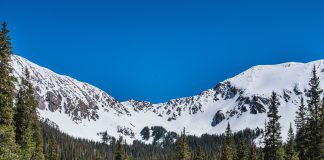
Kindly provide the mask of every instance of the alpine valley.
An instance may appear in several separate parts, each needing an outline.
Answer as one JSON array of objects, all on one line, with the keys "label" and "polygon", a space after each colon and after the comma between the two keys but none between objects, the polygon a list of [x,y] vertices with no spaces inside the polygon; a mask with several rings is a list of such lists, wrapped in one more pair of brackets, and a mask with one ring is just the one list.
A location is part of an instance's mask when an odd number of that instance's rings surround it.
[{"label": "alpine valley", "polygon": [[[277,92],[280,104],[278,113],[282,116],[280,122],[282,129],[282,136],[285,141],[289,126],[289,124],[294,122],[300,101],[301,96],[305,96],[313,66],[316,66],[320,80],[324,82],[324,60],[320,60],[307,63],[297,63],[293,62],[274,65],[263,65],[255,66],[232,78],[223,81],[217,84],[212,88],[193,96],[169,100],[167,102],[155,104],[145,101],[137,101],[132,99],[124,102],[120,102],[112,96],[96,87],[87,83],[81,82],[70,77],[57,74],[50,70],[33,63],[22,57],[13,54],[11,64],[13,70],[12,74],[17,78],[16,85],[17,90],[19,87],[18,83],[23,75],[24,70],[27,68],[30,73],[30,80],[34,88],[37,105],[40,116],[43,120],[47,119],[59,127],[60,130],[72,136],[97,141],[101,141],[101,137],[99,133],[106,132],[111,136],[116,137],[122,136],[126,139],[127,143],[132,143],[133,140],[142,140],[140,133],[144,127],[161,126],[167,130],[179,133],[185,128],[189,135],[216,134],[224,133],[226,127],[229,122],[233,131],[238,131],[247,128],[254,129],[258,128],[262,129],[267,119],[267,112],[272,91]],[[150,143],[154,140],[150,138],[145,143]],[[320,83],[320,87],[324,89],[324,83]]]}]

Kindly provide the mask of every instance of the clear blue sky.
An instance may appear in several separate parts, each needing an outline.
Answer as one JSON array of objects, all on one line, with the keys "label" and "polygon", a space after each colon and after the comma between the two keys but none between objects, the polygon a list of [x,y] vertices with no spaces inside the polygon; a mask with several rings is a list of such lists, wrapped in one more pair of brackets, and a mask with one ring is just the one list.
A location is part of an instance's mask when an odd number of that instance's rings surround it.
[{"label": "clear blue sky", "polygon": [[194,1],[188,0],[118,0],[111,1],[83,0],[58,0],[54,1],[44,0],[31,1],[1,0],[0,21],[6,20],[9,25],[15,52],[20,55],[38,64],[46,67],[58,73],[67,75],[94,85],[104,90],[121,101],[133,98],[139,100],[147,100],[155,102],[160,102],[175,98],[194,95],[257,64],[272,64],[290,61],[306,62],[324,58],[324,1],[295,1],[274,0],[270,1],[258,0],[253,1],[237,0],[198,0]]}]

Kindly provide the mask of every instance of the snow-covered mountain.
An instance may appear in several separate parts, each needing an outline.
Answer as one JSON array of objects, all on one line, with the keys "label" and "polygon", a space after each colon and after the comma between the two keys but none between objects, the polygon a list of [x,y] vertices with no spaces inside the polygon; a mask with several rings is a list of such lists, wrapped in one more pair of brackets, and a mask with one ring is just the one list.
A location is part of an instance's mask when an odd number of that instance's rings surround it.
[{"label": "snow-covered mountain", "polygon": [[228,122],[230,123],[233,131],[237,131],[247,128],[263,128],[269,103],[269,98],[273,90],[279,95],[280,105],[279,111],[281,115],[282,135],[284,140],[290,123],[294,123],[295,115],[301,96],[305,95],[312,68],[315,64],[321,81],[321,87],[324,88],[324,60],[315,61],[307,63],[287,63],[275,65],[262,65],[253,67],[232,78],[226,80],[218,84],[213,88],[202,92],[195,96],[176,99],[163,103],[155,104],[133,100],[123,102],[119,102],[113,97],[101,90],[89,84],[78,81],[70,77],[57,74],[47,69],[37,65],[19,56],[15,55],[12,59],[13,74],[19,81],[26,67],[30,72],[31,81],[35,89],[35,96],[38,103],[38,109],[41,117],[49,120],[57,124],[62,131],[73,136],[96,140],[100,140],[99,132],[107,131],[109,135],[117,137],[122,134],[129,143],[135,139],[141,139],[140,132],[145,126],[162,126],[169,131],[173,131],[179,133],[185,127],[189,134],[200,135],[206,133],[212,134],[224,132]]}]

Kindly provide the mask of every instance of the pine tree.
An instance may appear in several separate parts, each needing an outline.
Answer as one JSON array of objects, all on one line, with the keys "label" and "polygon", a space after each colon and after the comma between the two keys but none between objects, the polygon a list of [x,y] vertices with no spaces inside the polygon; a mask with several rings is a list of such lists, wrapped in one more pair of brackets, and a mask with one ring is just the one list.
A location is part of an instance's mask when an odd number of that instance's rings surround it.
[{"label": "pine tree", "polygon": [[13,121],[14,110],[13,107],[13,94],[14,92],[13,77],[10,76],[11,69],[9,65],[12,53],[12,49],[10,39],[8,35],[9,31],[7,27],[6,21],[2,24],[2,28],[0,32],[0,159],[5,160],[12,160],[19,159],[18,148],[15,142],[15,129]]},{"label": "pine tree", "polygon": [[150,131],[149,127],[145,126],[140,133],[142,137],[143,140],[148,140],[150,137]]},{"label": "pine tree", "polygon": [[58,148],[56,140],[53,135],[50,135],[49,144],[48,158],[46,159],[51,160],[58,160],[59,158]]},{"label": "pine tree", "polygon": [[297,152],[295,150],[295,139],[294,134],[291,123],[290,126],[288,133],[288,136],[286,148],[285,153],[285,160],[299,160]]},{"label": "pine tree", "polygon": [[[35,110],[34,106],[32,106],[36,104],[31,103],[30,98],[34,98],[28,93],[28,85],[29,85],[28,81],[24,78],[22,78],[22,84],[18,93],[17,99],[16,110],[14,117],[15,126],[16,126],[15,132],[16,136],[16,142],[20,147],[20,154],[22,159],[26,159],[27,160],[31,159],[32,156],[35,149],[35,144],[33,134],[33,130],[32,126],[33,122],[32,115],[34,108]],[[28,71],[26,71],[25,76],[27,77],[29,76]]]},{"label": "pine tree", "polygon": [[205,158],[204,154],[200,146],[198,147],[197,148],[194,155],[193,156],[193,160],[204,160]]},{"label": "pine tree", "polygon": [[127,153],[125,151],[124,155],[123,160],[129,160],[129,157]]},{"label": "pine tree", "polygon": [[233,140],[233,136],[232,132],[230,128],[230,124],[228,123],[225,133],[225,141],[222,148],[221,156],[221,160],[233,160],[235,157],[234,144]]},{"label": "pine tree", "polygon": [[324,91],[322,91],[319,86],[320,83],[319,78],[317,75],[316,67],[314,65],[312,72],[312,76],[309,82],[310,89],[308,91],[308,97],[309,95],[308,108],[309,113],[308,120],[309,126],[307,130],[309,138],[309,143],[306,149],[306,155],[309,159],[314,160],[319,159],[321,158],[321,154],[320,152],[321,148],[321,144],[323,137],[323,131],[321,127],[320,117],[321,113],[320,94]]},{"label": "pine tree", "polygon": [[256,148],[255,144],[252,144],[250,148],[249,159],[250,160],[257,160],[257,155]]},{"label": "pine tree", "polygon": [[115,152],[115,160],[124,160],[125,158],[125,156],[122,144],[122,137],[120,137],[117,144],[117,148]]},{"label": "pine tree", "polygon": [[320,154],[322,159],[324,159],[324,96],[322,100],[322,105],[320,111],[321,111],[320,118],[320,130],[321,130],[323,131],[319,133],[321,133],[320,137],[321,135],[320,150]]},{"label": "pine tree", "polygon": [[31,126],[33,133],[32,132],[34,146],[34,150],[32,152],[32,159],[37,160],[45,160],[45,157],[43,147],[43,137],[42,130],[39,119],[38,114],[36,107],[36,103],[34,93],[33,87],[31,83],[30,82],[30,75],[28,69],[25,70],[25,75],[26,79],[25,81],[27,89],[26,90],[27,94],[27,98],[26,100],[30,109],[30,113],[29,115],[31,119]]},{"label": "pine tree", "polygon": [[40,123],[38,119],[34,119],[32,126],[34,133],[33,131],[33,136],[35,144],[35,149],[32,156],[32,159],[37,160],[45,160],[44,149],[43,144],[44,146],[43,140],[43,136],[42,129],[40,125]]},{"label": "pine tree", "polygon": [[304,154],[307,148],[306,144],[307,145],[309,138],[307,135],[307,126],[308,128],[307,119],[307,109],[304,104],[304,99],[302,96],[300,100],[300,105],[298,110],[296,113],[297,115],[295,121],[296,126],[297,130],[296,139],[296,151],[297,149],[299,159],[303,159],[304,160],[308,159],[306,155]]},{"label": "pine tree", "polygon": [[245,142],[245,138],[244,140],[243,133],[240,138],[240,143],[239,148],[237,152],[237,160],[246,160],[248,159],[247,148]]},{"label": "pine tree", "polygon": [[103,160],[103,159],[100,153],[98,152],[94,152],[96,153],[96,157],[95,160]]},{"label": "pine tree", "polygon": [[190,160],[190,156],[189,147],[187,142],[187,138],[185,134],[185,129],[184,129],[179,138],[177,142],[176,151],[176,160]]},{"label": "pine tree", "polygon": [[270,103],[269,110],[267,114],[269,121],[267,124],[265,133],[265,137],[264,158],[266,160],[274,160],[283,159],[283,153],[281,137],[281,129],[279,121],[280,118],[278,108],[279,103],[276,92],[272,92]]}]

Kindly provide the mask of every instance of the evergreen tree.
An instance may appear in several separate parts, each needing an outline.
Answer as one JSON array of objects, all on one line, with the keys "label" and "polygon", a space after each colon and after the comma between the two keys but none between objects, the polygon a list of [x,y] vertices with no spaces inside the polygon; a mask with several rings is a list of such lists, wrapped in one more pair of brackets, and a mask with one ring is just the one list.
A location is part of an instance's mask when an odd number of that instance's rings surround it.
[{"label": "evergreen tree", "polygon": [[324,96],[322,100],[322,105],[320,111],[321,111],[320,118],[320,128],[322,131],[321,133],[320,131],[321,135],[320,150],[321,159],[324,159]]},{"label": "evergreen tree", "polygon": [[279,103],[276,92],[272,92],[270,103],[269,110],[267,114],[269,121],[267,124],[265,132],[265,137],[264,158],[266,160],[278,160],[283,159],[283,153],[281,137],[281,129],[279,121],[280,118],[278,108]]},{"label": "evergreen tree", "polygon": [[96,153],[96,157],[95,160],[103,160],[102,156],[99,154],[101,153],[95,152]]},{"label": "evergreen tree", "polygon": [[[15,130],[16,136],[16,142],[20,147],[20,154],[22,159],[26,159],[27,160],[31,159],[35,149],[35,145],[36,145],[34,141],[32,123],[33,125],[33,118],[32,114],[35,110],[34,106],[32,105],[36,105],[29,99],[33,99],[32,95],[29,95],[29,85],[28,81],[24,78],[22,78],[22,84],[18,93],[17,99],[16,110],[14,117],[14,120],[16,128]],[[27,78],[29,76],[28,71],[27,70],[25,74]]]},{"label": "evergreen tree", "polygon": [[321,148],[321,144],[323,137],[323,131],[321,127],[320,117],[321,113],[320,94],[323,92],[321,88],[320,90],[319,84],[320,84],[319,78],[317,75],[316,67],[314,65],[312,72],[312,76],[309,82],[310,89],[308,91],[309,100],[308,103],[308,109],[309,113],[308,120],[309,126],[307,130],[308,134],[309,141],[308,145],[306,149],[306,155],[309,159],[313,160],[320,159],[321,157],[321,152],[320,154]]},{"label": "evergreen tree", "polygon": [[225,133],[225,141],[222,148],[221,156],[221,160],[233,160],[235,157],[234,144],[233,140],[233,136],[232,132],[230,128],[230,124],[228,123]]},{"label": "evergreen tree", "polygon": [[240,143],[239,148],[237,152],[237,160],[246,160],[248,159],[247,148],[245,142],[245,138],[244,140],[243,133],[240,138]]},{"label": "evergreen tree", "polygon": [[264,160],[265,159],[265,155],[264,152],[263,152],[259,153],[259,154],[257,159],[260,160]]},{"label": "evergreen tree", "polygon": [[37,160],[45,160],[44,150],[43,143],[43,136],[38,114],[36,106],[37,106],[35,99],[33,87],[31,83],[30,82],[30,77],[28,69],[25,70],[26,84],[27,88],[26,93],[27,91],[27,97],[26,101],[27,101],[30,108],[30,112],[29,116],[31,117],[31,127],[33,131],[33,137],[34,149],[32,153],[32,159]]},{"label": "evergreen tree", "polygon": [[204,154],[200,146],[196,149],[194,156],[193,154],[193,160],[204,160],[205,158]]},{"label": "evergreen tree", "polygon": [[307,136],[307,126],[308,128],[307,119],[307,109],[304,104],[304,99],[305,98],[301,97],[300,104],[298,111],[296,113],[297,115],[295,121],[296,126],[297,130],[296,139],[296,151],[297,149],[299,159],[305,160],[308,159],[306,155],[304,154],[307,148],[306,144],[307,146],[309,136]]},{"label": "evergreen tree", "polygon": [[122,137],[120,137],[118,141],[117,148],[115,152],[115,160],[125,160],[125,156],[122,144]]},{"label": "evergreen tree", "polygon": [[18,152],[18,148],[15,142],[15,129],[13,119],[14,112],[13,105],[13,94],[14,92],[13,77],[10,76],[11,69],[9,65],[12,53],[12,49],[10,39],[8,35],[9,31],[7,28],[7,24],[5,22],[2,24],[2,28],[0,32],[0,159],[5,160],[14,160],[19,158]]},{"label": "evergreen tree", "polygon": [[53,135],[50,135],[49,144],[48,158],[46,159],[51,160],[58,160],[59,158],[58,148],[56,140]]},{"label": "evergreen tree", "polygon": [[179,138],[177,142],[176,151],[176,160],[190,160],[190,155],[189,148],[186,135],[185,134],[185,129],[184,129]]},{"label": "evergreen tree", "polygon": [[295,139],[294,134],[291,123],[290,126],[288,133],[288,137],[286,146],[285,155],[285,160],[299,160],[297,153],[295,150],[295,141],[294,143]]},{"label": "evergreen tree", "polygon": [[127,153],[125,151],[124,155],[123,160],[129,160],[129,157]]},{"label": "evergreen tree", "polygon": [[150,131],[149,127],[145,126],[140,133],[142,137],[143,140],[148,140],[150,137]]},{"label": "evergreen tree", "polygon": [[108,134],[106,130],[105,132],[103,132],[101,133],[102,137],[101,140],[102,138],[102,142],[107,144],[109,140]]},{"label": "evergreen tree", "polygon": [[33,131],[33,136],[35,144],[35,149],[33,153],[32,158],[34,160],[45,160],[44,149],[43,136],[42,131],[38,117],[38,115],[33,121],[32,127],[34,132]]},{"label": "evergreen tree", "polygon": [[257,160],[257,155],[256,148],[255,144],[252,144],[250,148],[249,159],[250,160]]}]

